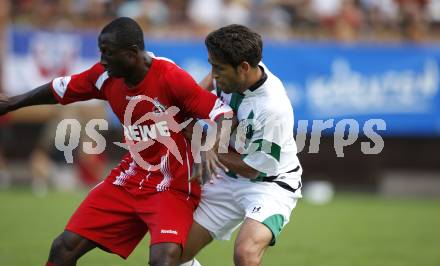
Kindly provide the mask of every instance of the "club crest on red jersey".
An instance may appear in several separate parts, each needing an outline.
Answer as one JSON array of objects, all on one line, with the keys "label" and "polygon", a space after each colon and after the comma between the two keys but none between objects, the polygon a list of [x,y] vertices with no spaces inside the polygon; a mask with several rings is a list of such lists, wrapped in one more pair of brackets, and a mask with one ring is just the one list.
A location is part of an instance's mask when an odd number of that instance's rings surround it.
[{"label": "club crest on red jersey", "polygon": [[154,106],[153,111],[154,114],[161,114],[165,112],[167,108],[167,106],[162,104],[162,102],[161,104],[157,97],[155,98],[154,98],[152,102]]}]

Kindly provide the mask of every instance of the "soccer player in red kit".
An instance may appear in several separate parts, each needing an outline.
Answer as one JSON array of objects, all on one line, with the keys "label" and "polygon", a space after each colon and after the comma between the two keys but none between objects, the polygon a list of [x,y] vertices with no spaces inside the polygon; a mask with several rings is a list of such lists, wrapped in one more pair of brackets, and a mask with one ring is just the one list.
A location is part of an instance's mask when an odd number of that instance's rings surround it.
[{"label": "soccer player in red kit", "polygon": [[[189,182],[193,161],[189,144],[179,127],[187,117],[211,119],[219,125],[232,110],[218,100],[216,96],[200,88],[188,74],[169,60],[154,57],[145,52],[143,34],[139,25],[131,18],[117,18],[102,29],[98,41],[102,59],[86,71],[72,76],[60,77],[23,95],[0,99],[0,115],[27,106],[58,103],[65,104],[92,99],[106,100],[123,125],[125,138],[130,145],[130,151],[104,181],[91,190],[88,195],[70,219],[64,231],[53,241],[47,265],[76,265],[77,260],[87,252],[96,247],[119,255],[123,258],[127,258],[148,230],[151,236],[149,265],[178,265],[180,256],[193,220],[193,213],[198,203],[200,195],[200,188],[197,182]],[[144,149],[137,149],[140,145],[144,145]]]}]

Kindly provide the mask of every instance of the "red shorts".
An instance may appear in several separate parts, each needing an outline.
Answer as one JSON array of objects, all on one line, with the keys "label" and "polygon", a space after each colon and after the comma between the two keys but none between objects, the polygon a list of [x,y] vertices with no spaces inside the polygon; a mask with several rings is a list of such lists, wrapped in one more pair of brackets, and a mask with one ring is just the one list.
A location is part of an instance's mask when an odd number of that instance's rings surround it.
[{"label": "red shorts", "polygon": [[193,213],[198,203],[186,194],[170,190],[162,192],[138,195],[132,195],[122,187],[107,182],[103,182],[90,191],[88,195],[70,219],[65,229],[75,233],[96,243],[103,249],[127,258],[148,231],[151,236],[150,245],[165,242],[177,243],[184,246],[193,220]]}]

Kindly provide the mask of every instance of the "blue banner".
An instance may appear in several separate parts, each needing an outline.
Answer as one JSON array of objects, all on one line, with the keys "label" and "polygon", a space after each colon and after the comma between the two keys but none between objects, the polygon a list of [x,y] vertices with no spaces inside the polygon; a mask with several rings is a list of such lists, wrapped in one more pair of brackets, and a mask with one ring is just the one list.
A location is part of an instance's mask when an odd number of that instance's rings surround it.
[{"label": "blue banner", "polygon": [[[440,54],[440,46],[432,45],[390,44],[357,44],[347,45],[335,43],[289,42],[265,42],[263,60],[270,70],[284,82],[295,111],[295,120],[308,120],[310,128],[313,120],[323,120],[334,119],[335,123],[344,119],[353,119],[358,122],[361,130],[366,121],[372,119],[385,120],[386,130],[380,134],[411,136],[440,136],[440,78],[439,74]],[[35,84],[26,84],[26,88],[58,75],[80,71],[99,59],[97,44],[97,33],[38,32],[19,29],[10,29],[10,47],[6,63],[6,83],[14,90],[19,91],[24,89],[17,86],[24,85],[22,77],[16,84],[17,75],[24,75],[18,70],[29,64],[36,66],[28,66],[27,73],[33,70],[39,73],[27,75]],[[200,80],[210,71],[203,39],[185,41],[168,39],[150,41],[147,36],[146,47],[158,56],[170,58],[193,75],[196,80]]]}]

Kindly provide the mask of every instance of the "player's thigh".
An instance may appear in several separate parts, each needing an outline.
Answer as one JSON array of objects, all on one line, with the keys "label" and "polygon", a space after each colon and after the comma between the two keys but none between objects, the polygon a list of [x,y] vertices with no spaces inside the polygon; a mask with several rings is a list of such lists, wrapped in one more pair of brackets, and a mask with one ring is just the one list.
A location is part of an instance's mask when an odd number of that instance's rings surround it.
[{"label": "player's thigh", "polygon": [[246,252],[250,252],[261,253],[267,247],[268,247],[271,242],[273,236],[271,230],[265,225],[260,222],[250,218],[246,218],[241,226],[235,242],[235,251],[239,251],[243,250]]},{"label": "player's thigh", "polygon": [[96,244],[88,239],[81,236],[73,232],[72,232],[66,230],[58,236],[53,242],[52,247],[50,253],[50,257],[53,258],[67,256],[74,258],[78,258],[98,246]]},{"label": "player's thigh", "polygon": [[98,245],[101,249],[117,254],[124,258],[128,257],[133,250],[146,233],[147,227],[134,211],[135,200],[125,189],[106,182],[103,183],[92,189],[84,200],[72,216],[66,226],[66,230],[74,233],[92,241]]},{"label": "player's thigh", "polygon": [[194,222],[191,227],[187,242],[186,243],[184,247],[183,253],[181,259],[181,263],[186,262],[190,260],[196,256],[198,252],[211,242],[213,239],[209,231],[202,226],[196,222],[194,220]]},{"label": "player's thigh", "polygon": [[244,218],[245,214],[245,210],[236,200],[235,192],[236,190],[234,185],[235,181],[228,177],[223,177],[222,179],[216,180],[213,184],[209,183],[205,184],[202,189],[202,196],[201,201],[194,215],[194,221],[210,232],[214,239],[225,240],[229,240],[234,230],[240,225]]},{"label": "player's thigh", "polygon": [[263,182],[259,183],[256,182],[247,186],[248,190],[240,189],[242,192],[239,198],[240,203],[246,207],[246,219],[249,218],[262,224],[258,228],[266,227],[271,233],[273,235],[269,245],[274,245],[283,228],[286,226],[290,219],[291,214],[296,205],[298,199],[296,195],[274,183]]},{"label": "player's thigh", "polygon": [[197,201],[186,194],[181,192],[168,190],[168,191],[159,192],[144,198],[138,202],[136,207],[138,215],[148,227],[151,236],[150,241],[150,246],[161,243],[175,243],[181,246],[185,245],[193,220],[193,214],[197,204]]},{"label": "player's thigh", "polygon": [[182,246],[177,243],[169,243],[165,242],[163,243],[157,243],[150,246],[149,265],[153,266],[166,265],[179,265],[182,252]]}]

